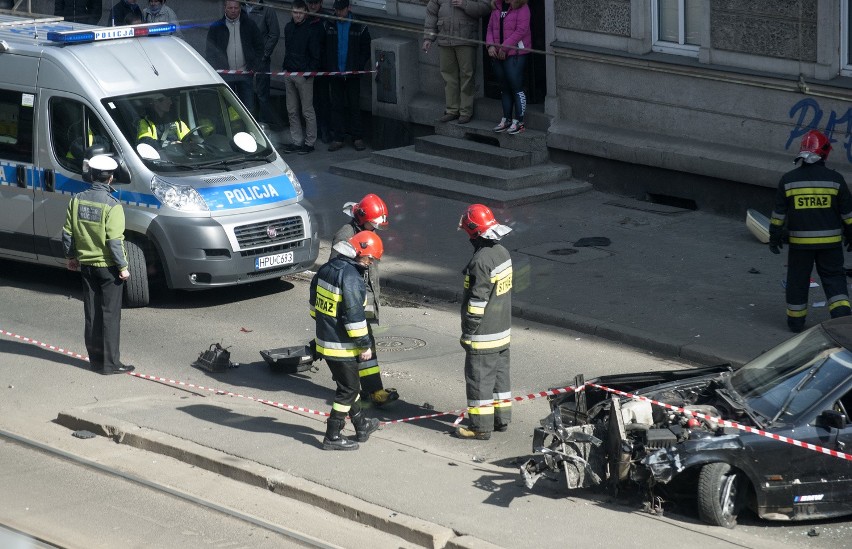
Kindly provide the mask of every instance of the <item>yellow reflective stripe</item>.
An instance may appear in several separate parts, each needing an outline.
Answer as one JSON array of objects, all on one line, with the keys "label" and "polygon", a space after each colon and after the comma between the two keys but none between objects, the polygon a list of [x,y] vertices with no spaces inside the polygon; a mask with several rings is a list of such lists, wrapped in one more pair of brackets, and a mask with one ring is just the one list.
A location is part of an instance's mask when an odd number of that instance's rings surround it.
[{"label": "yellow reflective stripe", "polygon": [[849,216],[851,217],[847,217],[843,219],[844,224],[848,225],[852,225],[852,215]]},{"label": "yellow reflective stripe", "polygon": [[842,238],[839,234],[838,236],[816,237],[796,237],[790,236],[788,241],[792,244],[819,244],[834,243],[841,242]]},{"label": "yellow reflective stripe", "polygon": [[318,353],[328,357],[337,358],[356,357],[360,354],[360,350],[358,348],[344,349],[334,349],[322,346],[318,343],[316,347]]},{"label": "yellow reflective stripe", "polygon": [[360,337],[368,335],[368,330],[366,326],[354,329],[347,329],[348,336],[354,339]]},{"label": "yellow reflective stripe", "polygon": [[489,349],[498,347],[510,344],[510,336],[507,336],[496,340],[488,341],[471,341],[471,349]]},{"label": "yellow reflective stripe", "polygon": [[332,410],[335,411],[346,413],[350,412],[351,406],[352,405],[345,405],[334,402],[332,406]]},{"label": "yellow reflective stripe", "polygon": [[770,222],[772,225],[779,226],[783,225],[784,221],[785,220],[781,219],[772,218]]},{"label": "yellow reflective stripe", "polygon": [[838,307],[850,307],[850,302],[847,300],[839,300],[829,305],[829,310],[832,310]]},{"label": "yellow reflective stripe", "polygon": [[469,314],[482,316],[485,312],[485,308],[484,307],[480,307],[469,304],[467,310]]},{"label": "yellow reflective stripe", "polygon": [[494,402],[493,407],[496,408],[509,408],[512,406],[512,402],[503,402],[498,400]]},{"label": "yellow reflective stripe", "polygon": [[801,188],[797,188],[789,189],[785,192],[787,197],[799,195],[823,194],[826,195],[837,195],[839,190],[835,188],[815,187],[803,187]]},{"label": "yellow reflective stripe", "polygon": [[469,415],[494,415],[494,406],[484,406],[482,407],[472,407],[468,409]]},{"label": "yellow reflective stripe", "polygon": [[380,374],[380,370],[379,365],[359,370],[359,377],[365,377],[371,375]]},{"label": "yellow reflective stripe", "polygon": [[807,309],[796,311],[788,309],[787,310],[787,315],[788,317],[797,318],[806,317],[807,315]]},{"label": "yellow reflective stripe", "polygon": [[465,289],[469,289],[470,285],[470,279],[469,275],[465,275],[464,280],[464,285],[463,285]]},{"label": "yellow reflective stripe", "polygon": [[316,288],[316,293],[331,301],[338,302],[342,301],[342,295],[338,292],[334,291],[337,289],[330,289],[318,284]]}]

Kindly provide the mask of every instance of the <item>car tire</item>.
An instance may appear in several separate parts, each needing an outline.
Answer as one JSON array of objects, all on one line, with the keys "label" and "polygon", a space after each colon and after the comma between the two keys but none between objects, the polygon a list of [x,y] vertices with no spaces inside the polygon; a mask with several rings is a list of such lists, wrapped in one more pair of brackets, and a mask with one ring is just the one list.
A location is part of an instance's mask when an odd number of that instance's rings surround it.
[{"label": "car tire", "polygon": [[130,272],[130,277],[124,284],[124,298],[123,303],[125,307],[131,308],[146,307],[150,302],[147,262],[143,249],[137,243],[128,240],[124,242],[128,263],[128,268]]},{"label": "car tire", "polygon": [[745,487],[741,473],[733,469],[728,463],[712,463],[703,466],[700,472],[698,482],[698,513],[701,520],[712,525],[733,528],[736,524],[737,516],[743,506],[743,494]]}]

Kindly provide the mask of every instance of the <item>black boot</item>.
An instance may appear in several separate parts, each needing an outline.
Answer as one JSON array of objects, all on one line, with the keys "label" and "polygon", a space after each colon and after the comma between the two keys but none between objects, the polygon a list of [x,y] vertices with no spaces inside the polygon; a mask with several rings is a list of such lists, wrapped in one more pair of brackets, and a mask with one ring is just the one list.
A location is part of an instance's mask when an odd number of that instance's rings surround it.
[{"label": "black boot", "polygon": [[359,442],[366,442],[369,438],[370,434],[377,430],[379,426],[379,420],[374,418],[367,418],[362,410],[352,411],[356,409],[353,407],[350,411],[350,418],[355,428],[357,440]]},{"label": "black boot", "polygon": [[341,431],[345,425],[345,419],[332,418],[328,418],[326,434],[323,443],[323,450],[357,450],[359,446],[358,443],[351,440],[341,434]]}]

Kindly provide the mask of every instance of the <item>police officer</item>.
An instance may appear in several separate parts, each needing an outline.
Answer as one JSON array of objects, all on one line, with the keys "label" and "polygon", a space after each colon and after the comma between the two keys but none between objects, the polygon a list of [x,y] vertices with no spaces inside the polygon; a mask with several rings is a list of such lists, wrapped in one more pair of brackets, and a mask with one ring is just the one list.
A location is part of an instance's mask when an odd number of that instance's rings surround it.
[{"label": "police officer", "polygon": [[[321,267],[311,281],[309,302],[311,315],[315,318],[316,330],[315,344],[317,353],[323,357],[328,364],[337,387],[323,445],[323,450],[356,450],[359,442],[366,442],[370,434],[378,428],[378,419],[367,419],[360,405],[358,362],[370,360],[374,353],[363,306],[366,296],[364,272],[383,255],[383,245],[380,238],[371,231],[362,231],[334,247],[339,254]],[[357,442],[351,440],[341,434],[348,413],[356,431]]]},{"label": "police officer", "polygon": [[139,122],[137,136],[137,143],[145,143],[157,149],[168,144],[181,141],[189,134],[190,130],[186,123],[175,116],[170,115],[173,102],[171,97],[162,93],[158,93],[150,100],[148,112]]},{"label": "police officer", "polygon": [[810,130],[802,139],[799,153],[794,162],[801,161],[801,165],[782,176],[776,194],[776,204],[771,216],[769,249],[773,254],[780,254],[785,226],[789,234],[788,266],[786,283],[787,323],[790,330],[797,333],[804,328],[807,312],[810,277],[814,264],[823,286],[831,317],[849,316],[851,312],[847,291],[842,242],[845,235],[847,251],[852,251],[852,196],[843,177],[837,172],[826,167],[825,162],[832,147],[827,136],[816,130]]},{"label": "police officer", "polygon": [[455,433],[458,438],[489,440],[493,430],[505,432],[511,420],[511,402],[501,402],[511,397],[510,380],[510,349],[512,270],[512,262],[508,251],[498,241],[512,229],[497,222],[491,210],[482,204],[469,205],[458,226],[467,233],[474,248],[473,258],[464,269],[464,290],[461,311],[461,344],[465,351],[465,375],[469,425],[459,427]]},{"label": "police officer", "polygon": [[68,269],[81,271],[84,289],[85,343],[89,356],[91,369],[102,374],[126,373],[132,371],[135,367],[122,364],[119,353],[121,313],[123,282],[130,278],[124,244],[125,217],[121,204],[111,195],[113,174],[118,166],[114,159],[106,155],[95,155],[87,162],[92,187],[72,198],[68,206],[62,234],[62,241]]},{"label": "police officer", "polygon": [[[365,310],[373,354],[372,358],[359,363],[359,374],[362,391],[361,397],[376,406],[382,406],[398,399],[399,395],[397,390],[393,388],[384,389],[381,377],[371,325],[379,322],[379,309],[380,287],[379,268],[377,263],[372,263],[364,273],[367,295]],[[333,248],[339,243],[347,241],[353,236],[363,231],[385,230],[388,225],[388,208],[384,201],[375,194],[368,194],[356,203],[349,202],[344,205],[343,212],[353,218],[350,222],[342,226],[333,237],[331,256],[337,255]]]}]

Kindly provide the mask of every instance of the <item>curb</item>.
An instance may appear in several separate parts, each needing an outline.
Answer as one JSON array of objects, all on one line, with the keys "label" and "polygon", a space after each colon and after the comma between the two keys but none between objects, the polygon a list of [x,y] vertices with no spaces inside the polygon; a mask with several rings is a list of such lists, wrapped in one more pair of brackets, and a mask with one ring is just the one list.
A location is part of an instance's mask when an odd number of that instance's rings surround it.
[{"label": "curb", "polygon": [[468,535],[458,535],[454,530],[414,517],[402,514],[322,485],[314,483],[267,466],[167,434],[108,417],[89,410],[79,409],[69,412],[60,412],[54,422],[71,430],[85,430],[114,439],[118,443],[163,455],[249,485],[266,489],[278,494],[322,509],[344,519],[372,527],[420,546],[435,549],[490,549],[498,546]]},{"label": "curb", "polygon": [[[737,368],[748,362],[751,358],[738,356],[726,356],[713,349],[690,342],[685,343],[679,340],[636,328],[572,313],[559,311],[521,301],[513,300],[512,316],[531,321],[568,329],[622,343],[638,348],[710,366],[728,363]],[[457,289],[404,275],[384,275],[381,283],[387,287],[453,303],[462,301],[462,292]]]}]

